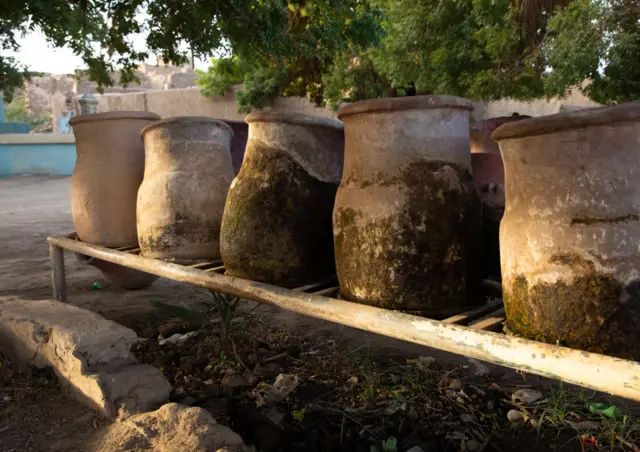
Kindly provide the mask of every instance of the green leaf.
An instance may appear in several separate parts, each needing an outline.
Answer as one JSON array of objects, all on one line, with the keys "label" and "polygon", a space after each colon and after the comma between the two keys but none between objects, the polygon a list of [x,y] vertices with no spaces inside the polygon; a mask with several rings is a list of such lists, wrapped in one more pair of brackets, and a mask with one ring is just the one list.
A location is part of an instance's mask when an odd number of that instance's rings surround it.
[{"label": "green leaf", "polygon": [[302,408],[298,410],[294,410],[292,413],[292,415],[298,422],[302,423],[304,419],[305,413],[305,408]]},{"label": "green leaf", "polygon": [[622,414],[621,410],[614,405],[609,405],[604,403],[592,402],[586,403],[586,407],[591,413],[598,414],[605,417],[615,420],[622,419]]},{"label": "green leaf", "polygon": [[397,439],[394,437],[389,437],[388,439],[383,441],[383,446],[384,452],[396,452],[397,450]]}]

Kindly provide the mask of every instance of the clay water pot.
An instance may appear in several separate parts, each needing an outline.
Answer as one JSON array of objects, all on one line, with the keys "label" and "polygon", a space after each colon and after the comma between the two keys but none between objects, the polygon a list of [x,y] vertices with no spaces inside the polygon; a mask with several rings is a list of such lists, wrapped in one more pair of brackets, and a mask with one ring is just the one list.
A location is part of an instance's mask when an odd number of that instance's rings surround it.
[{"label": "clay water pot", "polygon": [[469,114],[473,104],[465,99],[449,96],[417,96],[413,97],[368,100],[340,107],[338,116],[345,124],[345,165],[342,181],[336,197],[333,219],[337,274],[342,295],[349,300],[386,308],[412,311],[420,314],[439,316],[454,312],[480,301],[480,297],[469,297],[476,257],[475,244],[480,238],[480,202],[472,179],[469,146]]},{"label": "clay water pot", "polygon": [[473,171],[473,178],[483,206],[482,213],[482,232],[483,239],[480,244],[481,254],[478,260],[479,266],[478,272],[480,277],[500,280],[499,228],[501,219],[504,213],[505,202],[504,181],[504,170],[501,156],[497,154],[485,153],[471,153],[471,160]]},{"label": "clay water pot", "polygon": [[343,127],[339,121],[297,114],[253,112],[244,119],[249,125],[249,135],[242,166],[230,189],[223,217],[221,235],[221,253],[228,275],[284,286],[297,286],[334,273],[334,262],[331,218],[335,195],[342,174],[344,143]]},{"label": "clay water pot", "polygon": [[233,132],[233,137],[231,143],[231,154],[234,171],[234,174],[237,175],[241,167],[248,137],[248,124],[243,121],[224,120],[225,123],[230,126]]},{"label": "clay water pot", "polygon": [[144,180],[138,192],[137,215],[138,239],[143,256],[181,262],[219,258],[220,225],[228,190],[234,176],[230,151],[230,146],[233,133],[230,127],[222,121],[205,117],[175,117],[154,122],[143,129],[141,135],[144,142],[146,157]]},{"label": "clay water pot", "polygon": [[475,183],[478,189],[483,206],[483,226],[482,255],[479,261],[480,266],[479,270],[480,276],[493,279],[500,279],[499,238],[499,229],[500,221],[504,212],[504,169],[498,145],[491,137],[492,132],[498,127],[503,124],[530,118],[530,116],[515,114],[509,116],[497,117],[475,122],[470,127],[470,138],[471,158]]},{"label": "clay water pot", "polygon": [[499,143],[505,166],[506,192],[506,209],[501,223],[500,240],[503,290],[508,330],[524,337],[574,348],[638,359],[640,354],[640,217],[639,164],[640,136],[640,102],[547,116],[503,125],[492,134]]},{"label": "clay water pot", "polygon": [[142,128],[153,121],[160,119],[158,115],[145,112],[109,112],[74,117],[70,121],[75,136],[77,153],[77,162],[71,178],[71,204],[74,226],[79,238],[88,243],[110,247],[131,246],[137,244],[136,219],[136,201],[138,189],[142,181],[144,169],[144,149],[139,135]]},{"label": "clay water pot", "polygon": [[[144,148],[139,136],[141,129],[153,121],[160,119],[158,115],[146,112],[109,112],[74,117],[70,121],[75,136],[77,155],[76,165],[71,178],[71,206],[74,226],[80,240],[89,243],[113,248],[137,245],[136,218],[136,204],[137,192],[143,177],[144,167]],[[93,259],[91,263],[102,270],[106,277],[119,286],[127,288],[141,288],[147,286],[158,277],[113,265],[96,265],[101,261]]]},{"label": "clay water pot", "polygon": [[486,153],[500,155],[499,146],[491,137],[492,132],[498,127],[507,123],[530,118],[530,116],[524,115],[520,115],[516,113],[510,116],[496,117],[474,122],[470,126],[470,145],[471,153]]}]

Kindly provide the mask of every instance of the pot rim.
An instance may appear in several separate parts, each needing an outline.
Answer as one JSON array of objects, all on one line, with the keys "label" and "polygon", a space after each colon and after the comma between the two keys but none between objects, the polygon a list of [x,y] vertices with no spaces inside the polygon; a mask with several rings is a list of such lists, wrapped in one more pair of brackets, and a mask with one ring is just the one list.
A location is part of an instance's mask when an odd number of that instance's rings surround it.
[{"label": "pot rim", "polygon": [[640,100],[616,105],[592,108],[571,112],[561,113],[507,123],[500,126],[492,133],[491,138],[495,141],[513,138],[521,138],[558,132],[569,129],[589,127],[636,120],[640,119]]},{"label": "pot rim", "polygon": [[234,134],[233,131],[229,125],[223,120],[211,117],[201,116],[177,116],[175,117],[170,117],[157,120],[145,126],[140,133],[140,137],[143,138],[145,133],[154,128],[168,124],[180,123],[187,124],[215,124],[221,126],[227,130],[233,138]]},{"label": "pot rim", "polygon": [[471,122],[470,125],[470,129],[481,132],[493,132],[488,130],[480,128],[484,124],[496,121],[505,121],[496,127],[496,128],[503,124],[517,121],[521,121],[526,119],[530,119],[533,117],[529,115],[519,115],[511,115],[505,116],[493,117]]},{"label": "pot rim", "polygon": [[425,95],[421,96],[412,96],[389,98],[382,98],[365,100],[352,103],[341,104],[338,113],[338,119],[357,114],[363,114],[379,112],[389,112],[411,110],[419,110],[443,108],[453,108],[466,110],[470,111],[474,109],[472,102],[461,97],[445,95]]},{"label": "pot rim", "polygon": [[272,112],[256,111],[248,114],[244,119],[247,124],[250,124],[254,122],[271,122],[298,125],[329,128],[342,131],[344,129],[344,125],[338,120],[323,117],[287,112]]},{"label": "pot rim", "polygon": [[82,123],[98,121],[115,120],[130,119],[151,120],[153,121],[161,119],[161,116],[151,112],[137,111],[111,111],[113,112],[108,112],[89,114],[81,115],[70,118],[69,124],[72,126]]}]

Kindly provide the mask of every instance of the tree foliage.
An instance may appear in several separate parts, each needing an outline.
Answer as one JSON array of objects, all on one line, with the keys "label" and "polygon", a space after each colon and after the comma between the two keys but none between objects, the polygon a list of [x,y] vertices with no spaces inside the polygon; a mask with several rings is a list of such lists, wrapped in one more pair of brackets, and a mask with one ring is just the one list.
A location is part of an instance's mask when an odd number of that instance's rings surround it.
[{"label": "tree foliage", "polygon": [[[377,20],[360,0],[41,0],[5,0],[0,13],[0,47],[18,51],[17,36],[40,28],[55,47],[67,46],[87,64],[89,78],[106,87],[113,83],[111,74],[119,70],[121,83],[125,84],[134,80],[136,66],[148,57],[148,53],[136,50],[131,39],[133,34],[145,33],[148,50],[173,63],[183,63],[191,52],[195,57],[210,56],[217,50],[225,49],[243,61],[249,61],[258,74],[251,75],[251,80],[259,90],[270,93],[275,73],[279,91],[301,93],[313,90],[314,84],[320,81],[323,69],[333,56],[349,43],[366,47],[379,28]],[[12,59],[0,57],[0,79],[7,90],[19,83],[23,70]],[[248,99],[259,98],[249,94]]]},{"label": "tree foliage", "polygon": [[388,77],[394,86],[405,86],[413,81],[418,92],[448,94],[478,99],[489,100],[511,97],[522,99],[530,99],[544,96],[544,75],[546,68],[545,56],[542,52],[547,30],[548,19],[557,9],[566,5],[568,0],[544,0],[540,1],[522,0],[422,0],[412,3],[401,0],[386,0],[384,4],[388,19],[385,24],[387,34],[380,57],[376,59],[376,68]]},{"label": "tree foliage", "polygon": [[[176,64],[184,62],[191,52],[196,58],[222,54],[199,79],[204,94],[219,95],[240,83],[237,98],[243,111],[265,106],[277,95],[306,96],[320,104],[384,96],[437,93],[489,100],[507,97],[525,99],[564,94],[571,87],[589,78],[585,92],[597,102],[616,103],[640,97],[640,0],[215,0],[3,0],[0,9],[0,48],[17,50],[17,36],[40,28],[55,47],[67,46],[85,61],[89,78],[104,87],[113,83],[111,75],[119,70],[121,83],[133,82],[137,65],[148,57],[147,52],[135,49],[131,37],[137,34],[145,34],[147,50]],[[8,97],[26,73],[16,60],[0,55],[0,87]]]},{"label": "tree foliage", "polygon": [[361,58],[354,59],[355,53],[340,59],[333,69],[333,73],[325,78],[327,92],[334,102],[343,92],[347,100],[413,93],[407,87],[414,87],[419,94],[447,94],[482,100],[509,98],[524,100],[554,96],[564,96],[571,88],[580,87],[592,100],[607,104],[640,99],[640,0],[420,0],[416,2],[401,0],[379,0],[385,15],[383,24],[386,35],[379,48],[370,50]]},{"label": "tree foliage", "polygon": [[270,30],[264,30],[265,36],[261,36],[263,30],[257,31],[259,36],[255,42],[231,42],[230,50],[234,56],[214,60],[206,73],[201,73],[198,82],[204,95],[221,95],[234,85],[243,84],[236,93],[241,112],[246,112],[254,108],[262,108],[279,95],[308,97],[318,104],[323,104],[325,100],[323,79],[347,49],[357,54],[378,43],[382,35],[381,17],[378,10],[361,0],[322,0],[310,1],[290,0],[280,2],[281,27],[274,27]]},{"label": "tree foliage", "polygon": [[625,102],[640,99],[640,0],[574,0],[568,7],[553,17],[550,23],[550,38],[547,45],[548,61],[552,69],[547,78],[547,93],[552,94],[561,94],[572,85],[580,84],[585,79],[590,81],[584,88],[585,93],[594,101],[605,104]]}]

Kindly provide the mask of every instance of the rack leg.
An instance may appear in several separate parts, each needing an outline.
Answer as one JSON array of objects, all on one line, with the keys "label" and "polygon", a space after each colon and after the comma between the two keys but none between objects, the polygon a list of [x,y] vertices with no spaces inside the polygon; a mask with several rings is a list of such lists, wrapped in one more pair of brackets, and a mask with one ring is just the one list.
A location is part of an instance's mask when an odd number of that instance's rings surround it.
[{"label": "rack leg", "polygon": [[53,296],[54,299],[59,301],[66,302],[67,300],[66,280],[64,260],[64,249],[54,245],[50,245],[50,254],[52,266],[52,274]]}]

